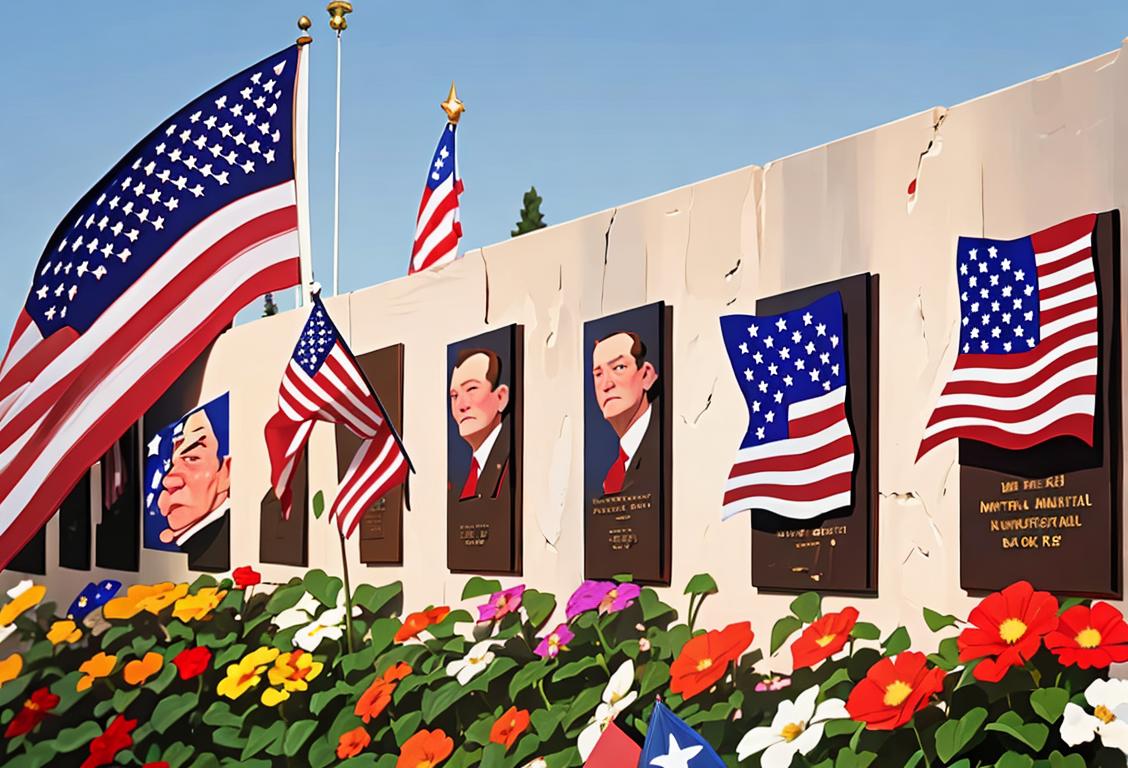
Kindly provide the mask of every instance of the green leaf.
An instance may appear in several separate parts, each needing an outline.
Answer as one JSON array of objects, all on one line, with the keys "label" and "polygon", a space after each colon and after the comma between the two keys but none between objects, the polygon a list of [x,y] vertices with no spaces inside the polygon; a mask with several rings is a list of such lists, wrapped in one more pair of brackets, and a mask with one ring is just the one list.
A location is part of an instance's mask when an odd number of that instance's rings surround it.
[{"label": "green leaf", "polygon": [[196,692],[188,692],[164,697],[158,702],[149,719],[150,723],[157,732],[163,734],[170,726],[196,707],[198,700]]},{"label": "green leaf", "polygon": [[976,707],[967,712],[958,720],[948,720],[941,724],[936,733],[935,739],[937,754],[941,761],[946,763],[960,753],[971,741],[975,737],[988,715],[987,710],[982,707]]},{"label": "green leaf", "polygon": [[825,733],[828,738],[847,735],[852,735],[864,728],[866,724],[846,719],[828,721],[825,726]]},{"label": "green leaf", "polygon": [[328,576],[323,570],[315,569],[307,572],[303,580],[307,592],[308,592],[326,607],[335,608],[337,604],[338,595],[342,586],[342,579]]},{"label": "green leaf", "polygon": [[672,607],[660,600],[655,590],[648,587],[642,589],[638,601],[641,608],[643,621],[648,623],[653,622],[666,615],[676,613]]},{"label": "green leaf", "polygon": [[1074,597],[1069,597],[1062,600],[1059,606],[1059,615],[1063,613],[1068,609],[1086,602],[1086,598]]},{"label": "green leaf", "polygon": [[235,714],[231,711],[230,706],[226,701],[218,700],[213,702],[203,714],[203,722],[208,725],[215,727],[232,727],[238,729],[242,724],[245,715],[239,714]]},{"label": "green leaf", "polygon": [[1037,689],[1030,694],[1030,702],[1032,707],[1037,714],[1049,723],[1055,723],[1062,716],[1065,706],[1069,700],[1069,692],[1061,688],[1053,687]]},{"label": "green leaf", "polygon": [[509,699],[516,699],[517,695],[548,675],[554,669],[546,659],[527,663],[521,666],[510,680],[508,688]]},{"label": "green leaf", "polygon": [[644,665],[640,682],[640,698],[645,696],[658,688],[664,688],[669,680],[670,667],[666,662],[658,660],[652,660]]},{"label": "green leaf", "polygon": [[422,712],[415,711],[396,719],[392,724],[392,728],[395,738],[397,746],[402,746],[418,729],[422,719]]},{"label": "green leaf", "polygon": [[221,727],[215,729],[212,733],[211,737],[215,744],[231,749],[241,751],[246,744],[246,739],[241,736],[237,727]]},{"label": "green leaf", "polygon": [[880,629],[874,624],[867,622],[857,622],[850,633],[850,637],[862,640],[878,640],[880,637]]},{"label": "green leaf", "polygon": [[288,757],[292,757],[296,755],[315,730],[318,724],[317,720],[300,720],[291,724],[286,730],[283,743],[283,754]]},{"label": "green leaf", "polygon": [[247,743],[242,752],[240,759],[244,761],[254,756],[283,737],[287,725],[279,719],[268,727],[253,724]]},{"label": "green leaf", "polygon": [[243,643],[235,643],[222,651],[215,655],[214,668],[219,669],[241,658],[248,647]]},{"label": "green leaf", "polygon": [[684,591],[685,595],[705,595],[716,594],[719,590],[714,578],[709,573],[701,573],[692,577],[689,581]]},{"label": "green leaf", "polygon": [[825,694],[829,692],[833,687],[842,683],[847,683],[851,681],[848,669],[844,667],[840,667],[833,673],[820,686],[821,693]]},{"label": "green leaf", "polygon": [[923,614],[925,621],[931,631],[936,632],[948,627],[955,626],[957,619],[954,615],[946,614],[941,614],[926,607],[923,607]]},{"label": "green leaf", "polygon": [[915,768],[922,763],[925,757],[923,750],[917,749],[905,764],[904,768]]},{"label": "green leaf", "polygon": [[375,615],[398,595],[402,594],[402,583],[398,581],[381,587],[376,587],[369,584],[361,584],[356,588],[353,599],[354,606],[362,607]]},{"label": "green leaf", "polygon": [[997,721],[986,726],[985,730],[998,732],[1006,734],[1022,742],[1036,751],[1041,749],[1044,745],[1049,733],[1048,727],[1039,723],[1025,723],[1020,715],[1013,711],[1007,711],[1000,716]]},{"label": "green leaf", "polygon": [[527,588],[522,597],[522,603],[528,617],[529,624],[538,629],[550,618],[556,607],[556,598],[551,594]]},{"label": "green leaf", "polygon": [[461,599],[466,600],[492,594],[501,591],[501,584],[499,580],[495,579],[487,579],[477,576],[473,576],[467,582],[464,587]]},{"label": "green leaf", "polygon": [[[187,762],[194,752],[194,747],[179,741],[168,746],[162,753],[158,751],[159,759],[169,764],[169,768],[179,768]],[[154,759],[150,762],[155,762],[158,760]]]},{"label": "green leaf", "polygon": [[319,490],[314,494],[312,501],[312,507],[315,519],[320,519],[325,509],[325,500],[323,491]]},{"label": "green leaf", "polygon": [[530,722],[534,731],[542,741],[547,741],[560,723],[565,714],[564,708],[559,706],[549,710],[541,709],[534,710],[530,716]]},{"label": "green leaf", "polygon": [[111,700],[113,711],[123,714],[128,707],[141,693],[141,688],[135,688],[131,689],[119,689],[115,691]]},{"label": "green leaf", "polygon": [[784,616],[775,623],[772,629],[771,635],[770,654],[774,655],[793,633],[802,628],[803,622],[794,616]]},{"label": "green leaf", "polygon": [[298,603],[305,591],[304,584],[299,581],[276,588],[271,594],[265,608],[266,613],[274,616],[292,607]]},{"label": "green leaf", "polygon": [[586,670],[599,665],[600,661],[598,656],[584,656],[577,660],[566,664],[558,668],[551,678],[552,682],[557,682],[572,678]]},{"label": "green leaf", "polygon": [[1086,763],[1083,756],[1076,754],[1072,754],[1064,755],[1056,750],[1049,755],[1049,763],[1052,768],[1086,768]]},{"label": "green leaf", "polygon": [[996,764],[996,768],[1032,768],[1034,761],[1032,757],[1011,751],[1007,751]]},{"label": "green leaf", "polygon": [[849,748],[842,748],[838,753],[834,764],[835,768],[865,768],[874,762],[877,756],[876,753],[865,751],[858,753]]},{"label": "green leaf", "polygon": [[952,637],[941,640],[937,654],[929,654],[927,657],[930,662],[946,672],[951,671],[960,665],[958,645],[957,639]]},{"label": "green leaf", "polygon": [[816,620],[820,614],[821,598],[817,592],[807,592],[801,594],[792,601],[790,605],[790,609],[795,617],[805,624],[810,623]]},{"label": "green leaf", "polygon": [[908,649],[911,645],[911,640],[908,632],[905,627],[901,626],[895,629],[882,643],[885,656],[894,656]]},{"label": "green leaf", "polygon": [[67,753],[86,746],[94,738],[102,734],[102,728],[95,721],[87,721],[76,727],[62,729],[54,740],[53,745],[58,752]]}]

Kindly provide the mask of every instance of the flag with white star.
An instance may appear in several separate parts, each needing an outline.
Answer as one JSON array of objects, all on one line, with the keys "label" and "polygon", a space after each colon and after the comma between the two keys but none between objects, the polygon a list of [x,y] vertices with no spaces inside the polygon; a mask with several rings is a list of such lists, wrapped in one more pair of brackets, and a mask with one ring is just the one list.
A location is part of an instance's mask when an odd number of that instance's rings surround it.
[{"label": "flag with white star", "polygon": [[409,274],[449,263],[457,258],[457,246],[462,234],[459,199],[463,191],[463,184],[458,169],[456,146],[457,125],[449,122],[443,130],[429,167],[423,195],[419,206],[415,236],[409,270]]},{"label": "flag with white star", "polygon": [[726,768],[725,763],[703,737],[659,701],[655,705],[650,719],[639,765],[640,768]]},{"label": "flag with white star", "polygon": [[959,347],[956,362],[926,427],[917,458],[943,442],[958,438],[974,439],[1010,450],[1023,449],[1056,437],[1073,436],[1092,446],[1098,374],[1099,300],[1095,270],[1093,233],[1099,216],[1090,213],[1014,241],[961,236],[957,245],[956,268],[961,313]]},{"label": "flag with white star", "polygon": [[855,465],[855,442],[846,411],[847,374],[842,299],[835,291],[802,308],[773,316],[723,315],[720,320],[725,347],[748,409],[749,422],[724,490],[722,519],[746,510],[765,510],[791,519],[808,519],[851,505],[853,472]]}]

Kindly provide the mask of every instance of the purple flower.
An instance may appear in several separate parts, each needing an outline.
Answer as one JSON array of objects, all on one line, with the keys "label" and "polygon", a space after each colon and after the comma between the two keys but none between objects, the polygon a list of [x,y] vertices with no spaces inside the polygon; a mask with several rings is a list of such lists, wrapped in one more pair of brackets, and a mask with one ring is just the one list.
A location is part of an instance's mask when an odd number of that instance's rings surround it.
[{"label": "purple flower", "polygon": [[618,584],[614,582],[586,580],[580,586],[570,597],[566,607],[566,616],[569,621],[587,611],[597,609],[602,613],[615,613],[629,607],[642,591],[638,585],[631,583]]},{"label": "purple flower", "polygon": [[520,606],[523,593],[526,588],[524,584],[492,594],[488,602],[478,608],[479,614],[479,622],[497,620],[517,610]]},{"label": "purple flower", "polygon": [[560,624],[556,629],[542,639],[535,649],[535,653],[542,658],[556,658],[561,649],[566,649],[566,644],[574,639],[575,635],[566,624]]}]

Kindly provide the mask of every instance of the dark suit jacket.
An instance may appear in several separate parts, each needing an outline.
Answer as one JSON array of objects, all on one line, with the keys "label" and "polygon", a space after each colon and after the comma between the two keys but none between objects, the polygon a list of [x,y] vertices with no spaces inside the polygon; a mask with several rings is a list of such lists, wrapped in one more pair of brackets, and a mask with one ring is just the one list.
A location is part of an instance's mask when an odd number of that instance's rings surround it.
[{"label": "dark suit jacket", "polygon": [[652,493],[660,495],[661,469],[660,413],[657,402],[651,404],[650,420],[639,446],[626,469],[621,494]]},{"label": "dark suit jacket", "polygon": [[194,534],[181,548],[188,556],[188,568],[193,571],[214,572],[224,572],[230,569],[230,511]]},{"label": "dark suit jacket", "polygon": [[[510,418],[506,416],[502,419],[500,431],[484,466],[480,468],[476,496],[463,500],[459,498],[465,478],[456,485],[451,481],[448,485],[448,566],[452,571],[487,572],[509,572],[515,567],[515,534],[513,520],[513,507],[512,436]],[[464,526],[488,526],[477,531],[488,530],[488,534],[480,544],[468,546],[462,538]]]}]

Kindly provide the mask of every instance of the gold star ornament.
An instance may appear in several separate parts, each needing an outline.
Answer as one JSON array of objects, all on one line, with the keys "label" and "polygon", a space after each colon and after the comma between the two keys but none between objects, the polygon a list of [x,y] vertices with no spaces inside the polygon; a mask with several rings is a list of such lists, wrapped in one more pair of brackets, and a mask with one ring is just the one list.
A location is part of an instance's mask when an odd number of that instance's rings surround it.
[{"label": "gold star ornament", "polygon": [[440,105],[447,115],[449,123],[457,125],[462,115],[466,108],[462,101],[458,99],[455,85],[452,81],[447,100]]}]

